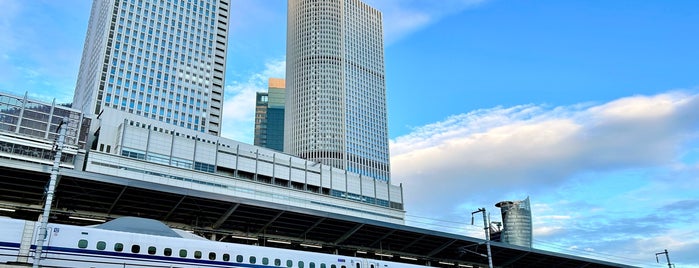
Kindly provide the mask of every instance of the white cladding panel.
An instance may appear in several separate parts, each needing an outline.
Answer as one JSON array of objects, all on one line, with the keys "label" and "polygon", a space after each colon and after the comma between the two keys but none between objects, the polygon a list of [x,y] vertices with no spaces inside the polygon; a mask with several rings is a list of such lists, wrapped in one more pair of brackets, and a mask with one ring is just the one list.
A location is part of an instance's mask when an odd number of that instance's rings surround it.
[{"label": "white cladding panel", "polygon": [[345,171],[338,169],[333,168],[332,175],[331,186],[332,189],[340,191],[346,191],[347,188],[345,175],[346,177]]},{"label": "white cladding panel", "polygon": [[391,185],[390,188],[390,199],[389,201],[393,202],[402,203],[402,190],[400,187],[393,185]]},{"label": "white cladding panel", "polygon": [[262,175],[269,176],[271,177],[273,174],[273,167],[272,163],[261,161],[257,161],[257,173]]},{"label": "white cladding panel", "polygon": [[196,145],[196,158],[193,160],[200,162],[209,164],[210,163],[212,164],[216,162],[216,153],[217,153],[216,149],[217,145],[206,142],[197,142]]},{"label": "white cladding panel", "polygon": [[[284,179],[289,180],[289,167],[282,164],[278,163],[280,162],[278,158],[275,166],[274,164],[274,177]],[[288,165],[288,161],[286,161],[287,163]]]},{"label": "white cladding panel", "polygon": [[172,150],[172,156],[178,158],[190,160],[193,160],[195,143],[190,139],[183,137],[174,136],[174,144]]},{"label": "white cladding panel", "polygon": [[375,184],[380,184],[383,182],[379,183],[375,183],[375,180],[371,178],[363,177],[362,176],[361,183],[362,183],[361,190],[361,194],[365,196],[374,196],[375,192]]},{"label": "white cladding panel", "polygon": [[309,172],[307,174],[306,182],[311,185],[320,185],[320,174],[316,171],[310,171],[309,169]]},{"label": "white cladding panel", "polygon": [[327,187],[330,188],[331,180],[330,181],[331,175],[331,169],[329,166],[325,165],[323,165],[322,170],[321,182],[319,183],[323,185],[323,187]]},{"label": "white cladding panel", "polygon": [[238,158],[234,155],[229,154],[225,153],[219,153],[217,157],[217,161],[216,162],[217,166],[231,169],[235,169],[236,165],[236,158]]},{"label": "white cladding panel", "polygon": [[[305,169],[306,165],[306,160],[298,158],[292,158],[291,163],[292,168],[299,169]],[[308,164],[311,165],[313,164]]]},{"label": "white cladding panel", "polygon": [[160,132],[155,131],[151,131],[150,138],[149,146],[148,147],[148,151],[154,153],[168,156],[171,152],[172,140],[172,135],[167,134]]},{"label": "white cladding panel", "polygon": [[355,194],[361,194],[361,185],[360,180],[347,180],[347,192]]},{"label": "white cladding panel", "polygon": [[298,169],[294,168],[291,172],[291,181],[299,182],[303,183],[305,180],[305,171],[302,169]]},{"label": "white cladding panel", "polygon": [[388,184],[382,183],[378,183],[375,185],[376,189],[376,198],[379,199],[385,200],[389,200],[388,188]]},{"label": "white cladding panel", "polygon": [[123,146],[129,148],[137,149],[140,150],[145,151],[148,145],[148,129],[141,128],[135,127],[131,127],[124,133],[123,142]]},{"label": "white cladding panel", "polygon": [[239,159],[238,168],[240,170],[253,173],[255,172],[255,159],[252,159],[244,157],[240,157]]}]

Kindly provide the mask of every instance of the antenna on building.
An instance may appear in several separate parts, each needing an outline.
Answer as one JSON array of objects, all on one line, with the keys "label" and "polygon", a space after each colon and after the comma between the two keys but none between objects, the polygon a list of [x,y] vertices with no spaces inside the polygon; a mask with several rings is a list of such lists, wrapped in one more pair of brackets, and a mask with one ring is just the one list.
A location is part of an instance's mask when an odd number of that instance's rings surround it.
[{"label": "antenna on building", "polygon": [[666,257],[667,263],[669,268],[672,268],[676,266],[670,262],[668,250],[666,249],[662,252],[660,252],[655,254],[656,258],[656,262],[659,263],[659,260],[658,255],[665,255]]}]

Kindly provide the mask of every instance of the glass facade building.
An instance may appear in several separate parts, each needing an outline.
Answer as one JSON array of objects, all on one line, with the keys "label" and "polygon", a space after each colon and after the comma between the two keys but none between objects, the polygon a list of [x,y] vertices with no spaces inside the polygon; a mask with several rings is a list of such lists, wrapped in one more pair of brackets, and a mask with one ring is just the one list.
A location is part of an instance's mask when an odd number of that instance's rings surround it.
[{"label": "glass facade building", "polygon": [[268,92],[257,92],[256,97],[255,129],[254,138],[254,145],[260,146],[279,151],[283,151],[284,133],[285,89],[285,80],[278,78],[270,78],[268,84]]},{"label": "glass facade building", "polygon": [[503,228],[501,234],[501,242],[526,247],[532,247],[532,220],[529,196],[525,200],[517,201],[503,201],[496,204],[496,207],[500,207],[502,216]]},{"label": "glass facade building", "polygon": [[382,13],[358,0],[338,0],[326,1],[304,0],[288,0],[287,46],[287,93],[285,121],[284,149],[287,153],[383,181],[390,181],[390,171],[388,137],[382,18]]},{"label": "glass facade building", "polygon": [[86,149],[91,119],[83,116],[81,112],[66,105],[61,105],[54,102],[49,103],[28,99],[26,95],[22,97],[4,93],[0,93],[0,157],[52,164],[55,152],[52,146],[58,135],[58,125],[66,129],[65,147],[69,149],[63,152],[62,162],[72,165],[77,151]]},{"label": "glass facade building", "polygon": [[73,106],[87,114],[99,114],[104,107],[110,107],[200,132],[219,135],[222,113],[229,14],[229,0],[94,0],[92,8],[74,97]]}]

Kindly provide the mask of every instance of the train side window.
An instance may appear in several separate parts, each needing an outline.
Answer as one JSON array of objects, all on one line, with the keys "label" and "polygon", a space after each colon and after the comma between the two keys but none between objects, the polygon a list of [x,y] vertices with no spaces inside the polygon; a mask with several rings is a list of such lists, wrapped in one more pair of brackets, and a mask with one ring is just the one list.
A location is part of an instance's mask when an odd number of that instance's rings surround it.
[{"label": "train side window", "polygon": [[88,241],[84,239],[82,239],[78,241],[78,247],[81,248],[87,248],[88,244]]},{"label": "train side window", "polygon": [[236,257],[236,261],[240,263],[243,262],[244,258],[242,255],[237,255]]},{"label": "train side window", "polygon": [[287,260],[286,262],[286,266],[290,268],[293,266],[293,261],[291,260]]},{"label": "train side window", "polygon": [[230,261],[230,255],[228,254],[223,254],[223,258],[222,256],[223,261],[227,261],[226,262]]},{"label": "train side window", "polygon": [[314,262],[310,262],[309,264],[309,268],[315,268],[315,266],[316,266]]},{"label": "train side window", "polygon": [[170,248],[165,248],[163,254],[166,256],[171,256],[172,254],[172,249]]},{"label": "train side window", "polygon": [[102,241],[98,241],[96,247],[99,250],[105,250],[106,248],[106,242]]},{"label": "train side window", "polygon": [[370,264],[370,268],[375,268],[375,265],[374,264]]},{"label": "train side window", "polygon": [[342,265],[341,268],[346,268],[346,266],[344,265]]},{"label": "train side window", "polygon": [[332,263],[331,268],[336,268],[336,266],[337,265],[333,264]]},{"label": "train side window", "polygon": [[320,268],[326,268],[326,264],[325,263],[321,263],[320,266]]},{"label": "train side window", "polygon": [[361,265],[358,261],[356,264],[356,268],[361,268]]},{"label": "train side window", "polygon": [[281,260],[279,259],[275,259],[274,261],[274,265],[277,266],[281,266]]},{"label": "train side window", "polygon": [[210,259],[208,260],[215,260],[216,258],[216,253],[212,252],[209,252],[208,258]]},{"label": "train side window", "polygon": [[121,243],[115,243],[114,247],[114,251],[118,252],[122,252],[124,247],[125,246]]},{"label": "train side window", "polygon": [[200,251],[195,251],[194,254],[194,258],[197,259],[201,259],[202,255],[202,252]]},{"label": "train side window", "polygon": [[265,257],[263,257],[262,260],[262,264],[264,265],[268,265],[269,263],[269,258]]},{"label": "train side window", "polygon": [[188,254],[186,249],[181,249],[179,252],[179,256],[183,258],[186,258]]},{"label": "train side window", "polygon": [[132,253],[139,253],[140,251],[140,246],[138,245],[134,245],[136,244],[132,245],[131,250]]},{"label": "train side window", "polygon": [[297,266],[298,264],[298,268],[304,268],[304,262],[302,261],[298,261]]},{"label": "train side window", "polygon": [[152,246],[149,246],[148,249],[148,253],[149,255],[153,255],[156,254],[156,247]]},{"label": "train side window", "polygon": [[249,263],[251,264],[255,264],[256,262],[256,257],[254,256],[250,256],[249,259]]}]

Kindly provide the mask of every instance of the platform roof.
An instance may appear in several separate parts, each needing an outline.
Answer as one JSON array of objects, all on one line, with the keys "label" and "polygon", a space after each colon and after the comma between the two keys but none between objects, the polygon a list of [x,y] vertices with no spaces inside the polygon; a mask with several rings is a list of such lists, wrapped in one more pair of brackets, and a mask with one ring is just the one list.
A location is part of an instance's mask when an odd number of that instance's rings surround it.
[{"label": "platform roof", "polygon": [[[62,169],[51,218],[52,222],[82,225],[96,224],[94,220],[107,220],[123,216],[134,216],[159,220],[173,227],[188,229],[196,233],[216,240],[367,257],[441,267],[457,267],[456,264],[487,267],[487,259],[480,255],[486,254],[485,240],[466,236],[312,210],[157,184],[130,179],[66,169]],[[16,211],[0,211],[0,215],[35,220],[41,211],[45,188],[49,178],[50,166],[4,159],[0,159],[0,206],[11,207]],[[493,262],[495,267],[633,267],[626,265],[516,246],[497,242],[491,242]]]}]

